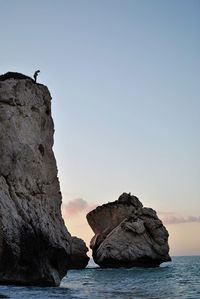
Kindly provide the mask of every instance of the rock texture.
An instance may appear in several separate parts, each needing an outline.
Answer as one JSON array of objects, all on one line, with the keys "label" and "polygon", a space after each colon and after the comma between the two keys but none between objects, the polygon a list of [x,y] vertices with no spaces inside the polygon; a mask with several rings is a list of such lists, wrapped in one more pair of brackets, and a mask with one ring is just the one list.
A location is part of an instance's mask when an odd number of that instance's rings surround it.
[{"label": "rock texture", "polygon": [[158,266],[163,262],[170,261],[168,241],[168,233],[166,229],[158,218],[156,213],[153,209],[144,207],[137,197],[127,193],[123,193],[118,200],[98,207],[86,215],[88,222],[95,234],[91,241],[90,246],[93,251],[93,256],[95,263],[104,268],[109,267],[131,267],[135,266],[150,267],[154,267]]},{"label": "rock texture", "polygon": [[51,97],[47,87],[40,84],[35,84],[31,78],[17,73],[8,73],[0,77],[0,284],[34,285],[57,286],[69,267],[71,250],[71,237],[64,224],[61,214],[61,195],[57,173],[56,163],[52,149],[54,128],[51,113]]},{"label": "rock texture", "polygon": [[84,241],[83,240],[76,237],[72,237],[72,249],[71,260],[69,268],[72,269],[84,269],[87,265],[89,261],[89,257],[87,255],[88,249]]}]

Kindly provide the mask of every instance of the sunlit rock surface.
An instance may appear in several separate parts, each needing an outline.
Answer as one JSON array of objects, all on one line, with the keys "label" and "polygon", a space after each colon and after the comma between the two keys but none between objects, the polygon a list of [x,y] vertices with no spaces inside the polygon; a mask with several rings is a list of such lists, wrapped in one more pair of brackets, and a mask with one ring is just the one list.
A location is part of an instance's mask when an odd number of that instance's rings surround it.
[{"label": "sunlit rock surface", "polygon": [[0,283],[7,284],[57,286],[62,278],[66,273],[70,263],[71,245],[71,237],[64,224],[61,214],[61,196],[59,182],[57,176],[57,169],[54,154],[52,150],[54,127],[51,115],[51,96],[46,86],[36,83],[29,77],[16,73],[8,73],[0,77]]},{"label": "sunlit rock surface", "polygon": [[158,266],[163,262],[170,261],[168,239],[168,233],[161,220],[158,218],[156,213],[153,209],[144,207],[137,197],[127,193],[123,193],[118,200],[103,205],[98,207],[86,215],[88,222],[95,234],[91,241],[90,246],[93,252],[93,256],[95,263],[104,268],[109,267],[131,267],[135,266],[148,267],[154,267]]}]

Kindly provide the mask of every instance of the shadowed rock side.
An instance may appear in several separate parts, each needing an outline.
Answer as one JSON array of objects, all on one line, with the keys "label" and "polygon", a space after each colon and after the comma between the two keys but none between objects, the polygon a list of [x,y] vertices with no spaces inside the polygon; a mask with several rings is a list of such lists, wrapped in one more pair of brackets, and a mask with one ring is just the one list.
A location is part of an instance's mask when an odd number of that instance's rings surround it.
[{"label": "shadowed rock side", "polygon": [[83,240],[76,237],[72,237],[72,251],[70,264],[69,268],[72,269],[84,269],[87,265],[89,261],[89,257],[87,256],[87,252],[89,251],[84,241]]},{"label": "shadowed rock side", "polygon": [[2,75],[0,75],[0,81],[4,81],[10,79],[18,79],[16,80],[28,79],[32,81],[33,82],[35,81],[30,77],[26,75],[16,72],[8,72]]},{"label": "shadowed rock side", "polygon": [[94,260],[100,267],[105,268],[111,267],[115,268],[122,267],[132,267],[136,266],[147,267],[154,267],[158,266],[163,262],[170,261],[168,241],[168,233],[166,229],[158,218],[156,213],[153,209],[144,207],[137,197],[127,193],[123,193],[118,200],[98,207],[89,213],[87,215],[87,220],[95,234],[90,243],[90,247],[93,252],[93,256]]},{"label": "shadowed rock side", "polygon": [[51,96],[46,86],[35,84],[32,80],[21,74],[21,78],[9,76],[4,80],[0,80],[0,284],[34,285],[57,286],[69,267],[71,247],[71,237],[64,224],[61,214],[61,196],[57,172],[56,162],[52,151],[54,126],[51,114]]}]

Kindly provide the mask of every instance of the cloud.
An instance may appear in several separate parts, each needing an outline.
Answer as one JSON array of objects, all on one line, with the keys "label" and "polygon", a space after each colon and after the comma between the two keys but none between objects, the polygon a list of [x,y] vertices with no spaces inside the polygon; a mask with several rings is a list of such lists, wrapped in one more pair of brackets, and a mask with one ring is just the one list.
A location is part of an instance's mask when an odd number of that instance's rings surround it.
[{"label": "cloud", "polygon": [[[77,198],[70,200],[66,203],[62,202],[62,214],[64,218],[71,217],[75,217],[79,214],[82,213],[86,214],[97,207],[99,205],[92,203],[92,204],[81,198]],[[164,224],[168,225],[172,224],[191,223],[200,223],[200,216],[189,216],[185,217],[177,214],[173,212],[158,212],[159,217],[160,217]]]},{"label": "cloud", "polygon": [[184,217],[180,215],[176,215],[175,213],[171,212],[160,212],[159,215],[162,220],[164,224],[173,224],[190,223],[200,223],[200,216],[190,216]]},{"label": "cloud", "polygon": [[69,203],[63,203],[62,206],[62,211],[63,217],[71,216],[71,217],[75,216],[80,213],[83,212],[86,214],[93,209],[96,208],[97,205],[89,203],[85,200],[81,198],[76,198],[74,199],[67,202]]}]

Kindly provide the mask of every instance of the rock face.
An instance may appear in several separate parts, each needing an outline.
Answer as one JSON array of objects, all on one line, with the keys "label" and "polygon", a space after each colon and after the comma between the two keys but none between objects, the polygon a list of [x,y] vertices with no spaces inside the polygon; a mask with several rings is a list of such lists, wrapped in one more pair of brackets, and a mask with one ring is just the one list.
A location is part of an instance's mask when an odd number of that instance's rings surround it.
[{"label": "rock face", "polygon": [[83,269],[87,266],[89,259],[89,258],[87,255],[88,249],[84,241],[83,240],[76,237],[72,237],[72,249],[71,260],[69,268],[72,269]]},{"label": "rock face", "polygon": [[137,197],[130,195],[132,194],[123,193],[118,200],[98,207],[86,215],[88,222],[95,234],[91,241],[90,246],[93,251],[93,257],[95,262],[102,268],[113,267],[131,267],[135,266],[150,267],[154,267],[158,266],[163,262],[170,261],[168,241],[168,233],[166,229],[158,218],[156,213],[153,209],[144,207]]},{"label": "rock face", "polygon": [[31,78],[17,73],[8,73],[0,77],[0,284],[34,285],[55,286],[59,285],[62,278],[66,273],[70,263],[71,243],[71,237],[64,224],[61,214],[61,195],[57,173],[56,163],[52,149],[54,128],[51,113],[51,97],[47,87],[40,84],[35,84]]}]

